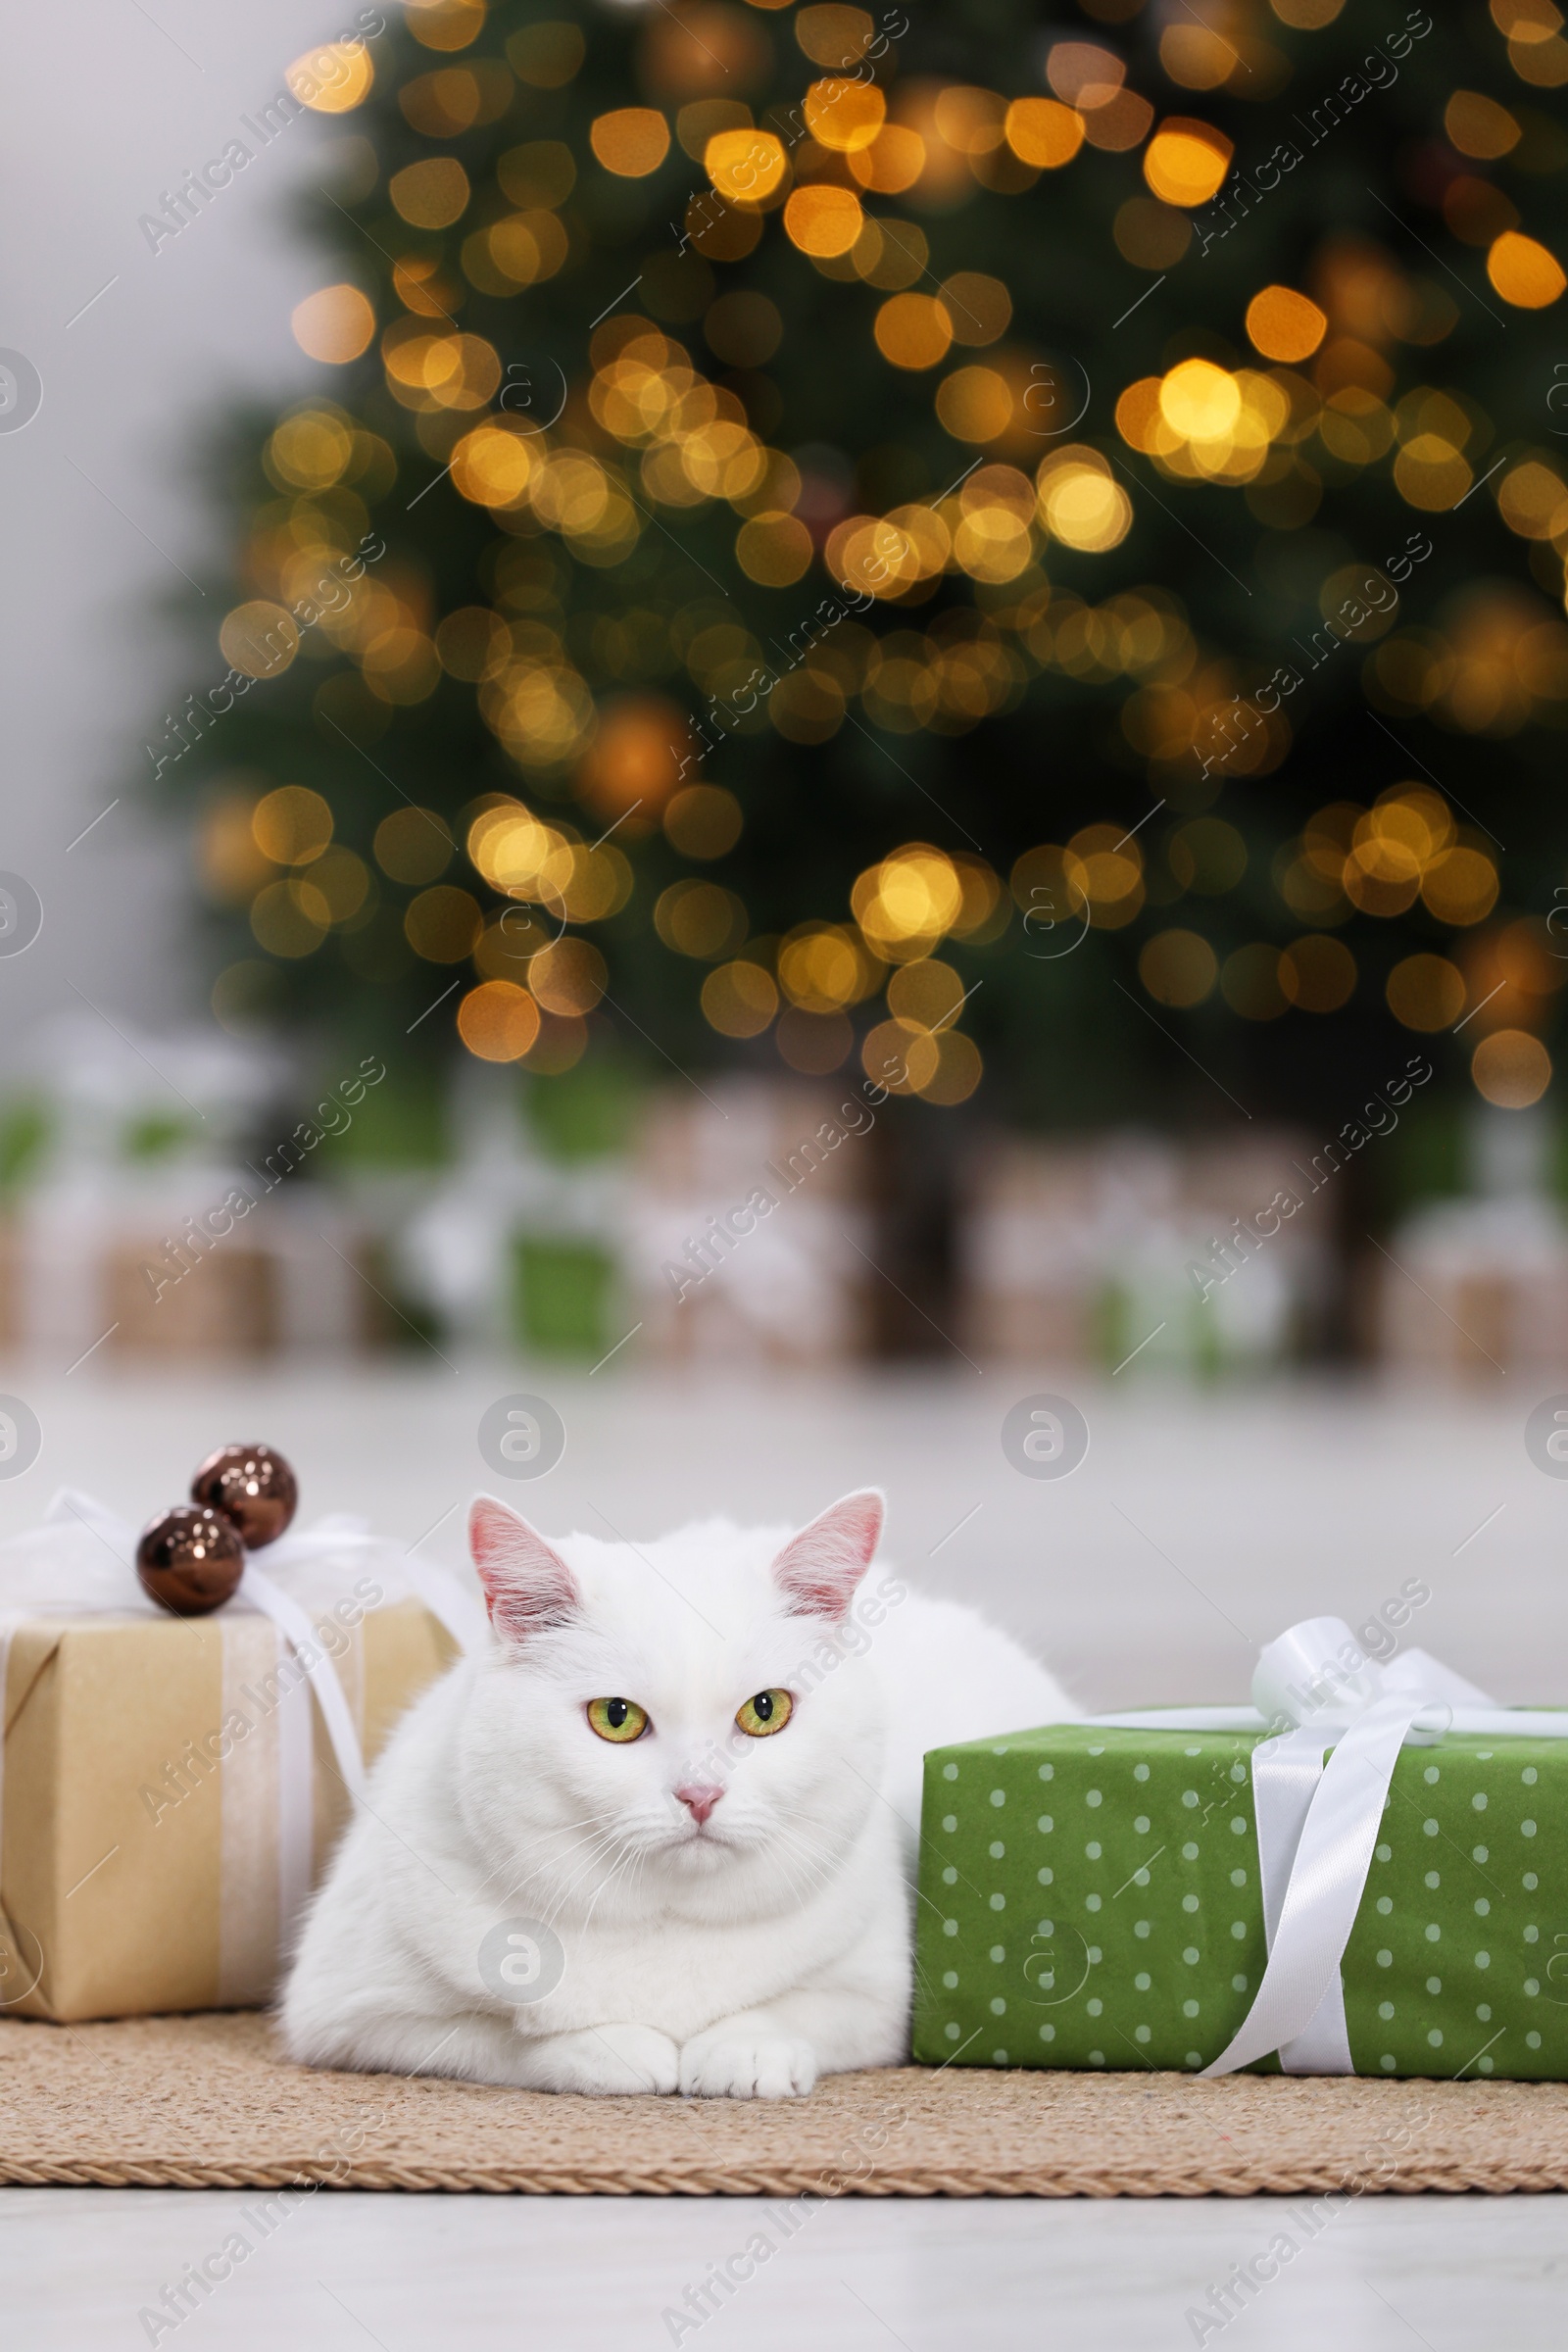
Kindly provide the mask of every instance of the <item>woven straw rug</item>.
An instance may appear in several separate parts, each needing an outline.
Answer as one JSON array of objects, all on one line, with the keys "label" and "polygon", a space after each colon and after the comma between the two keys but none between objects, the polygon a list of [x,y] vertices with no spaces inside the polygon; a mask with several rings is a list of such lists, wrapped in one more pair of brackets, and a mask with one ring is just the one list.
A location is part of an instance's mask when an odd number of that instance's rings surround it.
[{"label": "woven straw rug", "polygon": [[391,2189],[592,2194],[1089,2196],[1372,2190],[1537,2190],[1568,2188],[1568,2084],[1236,2078],[1207,2083],[1177,2075],[908,2070],[828,2078],[808,2101],[767,2104],[554,2096],[437,2081],[309,2073],[278,2059],[264,2017],[213,2014],[77,2026],[0,2021],[0,2181],[9,2183]]}]

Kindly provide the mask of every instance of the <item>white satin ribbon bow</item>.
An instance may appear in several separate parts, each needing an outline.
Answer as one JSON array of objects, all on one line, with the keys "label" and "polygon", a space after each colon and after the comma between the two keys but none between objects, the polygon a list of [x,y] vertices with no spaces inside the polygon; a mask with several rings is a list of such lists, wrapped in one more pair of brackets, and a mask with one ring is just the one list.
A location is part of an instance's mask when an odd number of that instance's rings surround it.
[{"label": "white satin ribbon bow", "polygon": [[1482,1690],[1421,1648],[1409,1648],[1384,1667],[1365,1657],[1345,1621],[1329,1617],[1303,1621],[1262,1648],[1252,1682],[1253,1708],[1191,1708],[1098,1716],[1090,1720],[1111,1729],[1275,1732],[1252,1750],[1251,1775],[1268,1960],[1250,2010],[1227,2048],[1202,2072],[1225,2075],[1278,2050],[1284,2072],[1302,2074],[1353,2074],[1340,1970],[1367,1880],[1396,1757],[1403,1743],[1432,1743],[1450,1731],[1496,1737],[1568,1738],[1568,1711],[1501,1709]]}]

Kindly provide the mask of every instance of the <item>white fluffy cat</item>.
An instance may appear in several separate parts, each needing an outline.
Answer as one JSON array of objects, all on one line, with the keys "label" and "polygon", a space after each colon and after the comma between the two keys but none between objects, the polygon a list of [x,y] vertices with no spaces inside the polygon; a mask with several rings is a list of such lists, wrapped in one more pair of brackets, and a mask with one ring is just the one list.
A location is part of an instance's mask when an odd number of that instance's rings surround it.
[{"label": "white fluffy cat", "polygon": [[312,1905],[281,2008],[284,2039],[294,2058],[328,2067],[443,2075],[556,2091],[780,2097],[809,2092],[818,2073],[898,2064],[906,2058],[911,1986],[910,1911],[924,1750],[1079,1714],[1050,1675],[965,1606],[917,1595],[887,1572],[862,1587],[882,1528],[882,1496],[867,1491],[841,1499],[797,1535],[709,1521],[641,1547],[575,1535],[555,1546],[497,1500],[473,1503],[469,1539],[497,1640],[488,1655],[461,1663],[409,1713],[373,1771],[368,1796]]}]

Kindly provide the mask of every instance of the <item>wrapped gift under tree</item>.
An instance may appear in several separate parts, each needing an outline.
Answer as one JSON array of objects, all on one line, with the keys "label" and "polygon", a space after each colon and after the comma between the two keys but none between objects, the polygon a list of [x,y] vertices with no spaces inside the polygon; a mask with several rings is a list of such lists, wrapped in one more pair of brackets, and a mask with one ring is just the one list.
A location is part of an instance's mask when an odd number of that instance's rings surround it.
[{"label": "wrapped gift under tree", "polygon": [[[203,1464],[188,1502],[135,1531],[85,1494],[63,1491],[42,1526],[0,1544],[0,1692],[5,1700],[0,1813],[0,2015],[75,2020],[266,2003],[302,1906],[363,1787],[365,1770],[408,1706],[460,1651],[485,1639],[480,1605],[451,1580],[346,1515],[286,1535],[293,1476],[269,1447],[234,1447]],[[267,1476],[281,1473],[287,1504],[263,1525]],[[233,1456],[256,1474],[234,1494]]]},{"label": "wrapped gift under tree", "polygon": [[1377,1668],[1338,1619],[1300,1625],[1262,1651],[1252,1709],[1192,1708],[1055,1726],[936,1751],[925,1760],[914,2055],[925,2064],[1126,2068],[1568,2079],[1568,1712],[1503,1709],[1419,1649]]}]

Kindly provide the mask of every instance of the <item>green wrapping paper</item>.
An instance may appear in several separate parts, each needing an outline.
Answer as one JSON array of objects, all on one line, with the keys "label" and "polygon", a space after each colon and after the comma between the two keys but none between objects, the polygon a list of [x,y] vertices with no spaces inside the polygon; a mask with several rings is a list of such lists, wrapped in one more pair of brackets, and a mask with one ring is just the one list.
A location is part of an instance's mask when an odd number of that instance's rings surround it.
[{"label": "green wrapping paper", "polygon": [[[925,1759],[913,2056],[925,2064],[1200,2071],[1220,2056],[1246,2018],[1267,1961],[1250,1760],[1264,1733],[1131,1730],[1077,1723],[935,1751]],[[1568,2080],[1568,1740],[1451,1733],[1437,1743],[1402,1747],[1342,1970],[1350,2053],[1358,2075]],[[1249,2071],[1280,2071],[1273,2054]]]}]

